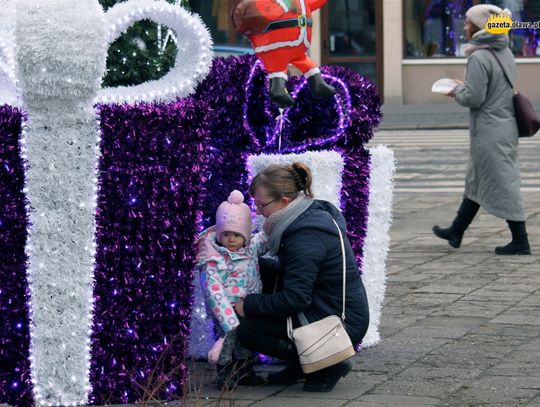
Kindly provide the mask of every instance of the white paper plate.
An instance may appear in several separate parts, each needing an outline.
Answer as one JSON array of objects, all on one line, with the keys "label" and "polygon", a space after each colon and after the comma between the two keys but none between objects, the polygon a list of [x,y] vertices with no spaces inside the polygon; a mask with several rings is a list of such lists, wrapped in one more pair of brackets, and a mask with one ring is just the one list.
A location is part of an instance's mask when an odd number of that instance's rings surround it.
[{"label": "white paper plate", "polygon": [[446,94],[452,90],[457,86],[457,84],[454,80],[447,78],[444,78],[437,80],[432,86],[431,92],[441,94]]}]

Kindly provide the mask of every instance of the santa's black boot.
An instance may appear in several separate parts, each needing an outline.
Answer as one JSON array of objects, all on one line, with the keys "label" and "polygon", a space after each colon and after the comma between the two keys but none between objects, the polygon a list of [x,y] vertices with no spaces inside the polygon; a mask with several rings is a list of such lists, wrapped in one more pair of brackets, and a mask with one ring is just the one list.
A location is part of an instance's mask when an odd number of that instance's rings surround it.
[{"label": "santa's black boot", "polygon": [[512,234],[512,241],[508,244],[504,246],[500,246],[495,248],[495,253],[501,255],[530,255],[531,253],[528,237],[526,230],[525,221],[507,221]]},{"label": "santa's black boot", "polygon": [[479,204],[467,198],[464,198],[457,213],[457,215],[450,227],[446,228],[442,228],[437,225],[433,226],[432,230],[435,235],[440,238],[448,241],[451,246],[455,248],[459,248],[465,231],[471,223],[479,208]]},{"label": "santa's black boot", "polygon": [[292,107],[295,103],[285,87],[286,79],[282,77],[271,77],[269,91],[271,100],[278,104],[279,107],[282,108]]},{"label": "santa's black boot", "polygon": [[325,98],[330,97],[336,94],[337,92],[335,88],[327,83],[325,81],[320,73],[315,73],[317,74],[312,75],[308,78],[308,82],[310,89],[312,95],[317,98]]}]

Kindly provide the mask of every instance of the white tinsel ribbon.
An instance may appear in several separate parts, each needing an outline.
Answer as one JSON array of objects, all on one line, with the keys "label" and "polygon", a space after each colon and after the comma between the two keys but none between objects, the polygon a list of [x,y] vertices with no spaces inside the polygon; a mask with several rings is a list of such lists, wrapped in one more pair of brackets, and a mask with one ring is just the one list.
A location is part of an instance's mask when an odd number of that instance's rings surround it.
[{"label": "white tinsel ribbon", "polygon": [[17,93],[15,70],[15,63],[14,56],[6,38],[0,37],[0,105],[5,104],[9,104],[13,106],[18,106],[20,103],[20,99]]},{"label": "white tinsel ribbon", "polygon": [[392,219],[392,209],[395,163],[393,151],[382,145],[369,148],[370,156],[369,202],[368,207],[368,222],[363,251],[362,266],[361,264],[363,282],[365,287],[369,305],[370,319],[368,330],[362,342],[364,347],[374,346],[380,339],[379,329],[382,307],[385,293],[386,275],[385,270],[390,241],[389,230]]},{"label": "white tinsel ribbon", "polygon": [[183,8],[162,1],[148,0],[132,0],[117,4],[108,10],[105,16],[109,28],[108,37],[109,45],[131,26],[136,21],[148,19],[168,27],[173,30],[179,40],[177,44],[178,50],[176,57],[175,64],[168,73],[158,80],[146,82],[136,86],[126,86],[102,89],[98,94],[97,101],[105,103],[138,102],[164,102],[173,101],[178,97],[184,97],[192,93],[197,85],[209,72],[213,54],[211,49],[212,45],[210,34],[198,15],[194,15]]},{"label": "white tinsel ribbon", "polygon": [[29,164],[25,168],[25,192],[29,202],[27,209],[30,222],[26,250],[29,260],[27,272],[30,292],[30,357],[31,377],[36,405],[70,405],[87,404],[89,390],[90,342],[93,302],[92,284],[95,252],[94,221],[96,191],[97,131],[92,102],[99,88],[106,61],[106,30],[101,6],[95,0],[48,0],[44,1],[18,0],[15,29],[17,78],[28,118],[21,142],[22,159]]}]

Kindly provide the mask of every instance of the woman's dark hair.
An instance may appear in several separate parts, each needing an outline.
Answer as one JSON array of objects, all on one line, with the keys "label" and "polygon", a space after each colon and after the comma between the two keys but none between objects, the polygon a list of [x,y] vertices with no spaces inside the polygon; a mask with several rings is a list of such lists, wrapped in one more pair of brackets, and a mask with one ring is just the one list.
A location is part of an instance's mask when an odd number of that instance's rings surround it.
[{"label": "woman's dark hair", "polygon": [[296,162],[289,166],[285,165],[270,165],[263,170],[253,179],[249,188],[249,194],[253,196],[259,187],[264,187],[272,198],[277,199],[283,197],[287,197],[292,200],[296,199],[299,192],[303,192],[310,197],[314,197],[311,189],[312,185],[312,174],[310,168],[305,164],[300,162]]}]

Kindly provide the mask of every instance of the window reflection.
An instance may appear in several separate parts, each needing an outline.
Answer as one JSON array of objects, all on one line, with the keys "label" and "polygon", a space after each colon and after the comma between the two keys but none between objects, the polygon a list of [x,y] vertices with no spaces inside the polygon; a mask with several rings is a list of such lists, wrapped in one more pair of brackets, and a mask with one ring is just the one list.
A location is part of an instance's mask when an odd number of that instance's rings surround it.
[{"label": "window reflection", "polygon": [[327,3],[329,8],[328,12],[329,16],[329,32],[328,45],[329,51],[332,56],[374,56],[376,48],[375,45],[375,1],[353,0],[332,0]]},{"label": "window reflection", "polygon": [[232,53],[247,53],[251,52],[251,47],[249,42],[246,37],[240,34],[236,33],[231,24],[229,16],[231,7],[239,0],[189,0],[188,3],[190,10],[200,15],[210,31],[215,45],[218,50],[226,50]]},{"label": "window reflection", "polygon": [[[499,0],[483,1],[461,0],[405,0],[405,51],[406,57],[444,57],[453,56],[464,57],[464,47],[467,42],[463,29],[465,18],[465,12],[473,5],[482,3],[493,4],[503,8],[508,8],[512,13],[512,21],[533,22],[540,20],[540,0]],[[540,31],[530,30],[510,30],[511,49],[516,57],[533,57],[540,56],[540,50],[538,46],[540,39]]]}]

